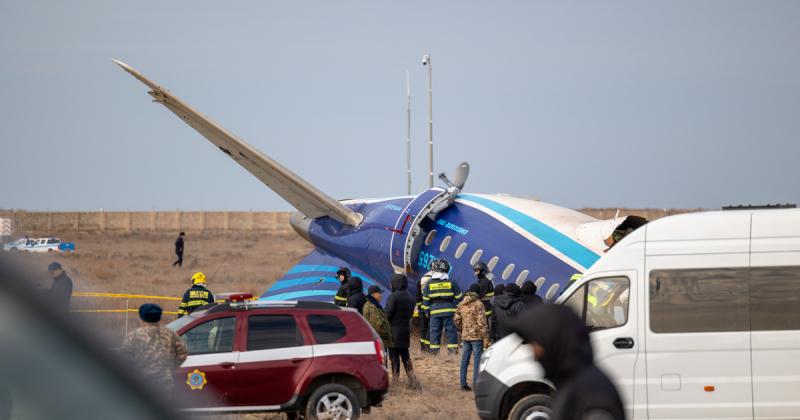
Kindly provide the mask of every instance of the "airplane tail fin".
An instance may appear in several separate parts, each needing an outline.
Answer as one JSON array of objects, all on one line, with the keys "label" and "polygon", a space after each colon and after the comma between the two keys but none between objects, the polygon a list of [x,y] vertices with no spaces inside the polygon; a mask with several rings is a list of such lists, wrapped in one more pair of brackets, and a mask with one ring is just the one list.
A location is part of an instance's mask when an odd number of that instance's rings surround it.
[{"label": "airplane tail fin", "polygon": [[345,224],[356,226],[363,220],[363,216],[343,205],[258,150],[197,111],[187,104],[128,65],[118,60],[112,60],[118,65],[151,89],[149,93],[153,98],[174,113],[235,161],[283,198],[299,211],[311,219],[326,216]]}]

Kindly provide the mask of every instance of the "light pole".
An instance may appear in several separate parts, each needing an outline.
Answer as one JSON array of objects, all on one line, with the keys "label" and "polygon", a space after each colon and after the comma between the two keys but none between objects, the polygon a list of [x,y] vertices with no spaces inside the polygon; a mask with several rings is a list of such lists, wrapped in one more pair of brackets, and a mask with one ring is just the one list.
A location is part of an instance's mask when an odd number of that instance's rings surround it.
[{"label": "light pole", "polygon": [[410,74],[408,70],[406,71],[407,81],[407,140],[406,144],[407,170],[407,194],[411,195],[412,190],[411,159],[411,105],[410,82]]},{"label": "light pole", "polygon": [[428,127],[429,149],[429,188],[433,188],[434,182],[433,159],[433,132],[432,109],[432,64],[430,54],[425,54],[422,59],[422,65],[428,67]]}]

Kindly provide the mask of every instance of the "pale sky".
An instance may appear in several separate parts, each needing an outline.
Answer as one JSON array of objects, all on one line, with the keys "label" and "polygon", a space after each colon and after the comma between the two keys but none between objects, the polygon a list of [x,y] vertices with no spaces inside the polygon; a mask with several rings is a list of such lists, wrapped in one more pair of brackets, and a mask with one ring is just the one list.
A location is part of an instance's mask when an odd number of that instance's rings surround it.
[{"label": "pale sky", "polygon": [[465,191],[534,197],[567,207],[719,207],[726,204],[799,202],[800,109],[800,1],[533,2],[411,1],[57,1],[1,0],[0,13],[0,208],[43,210],[123,210],[176,209],[287,210],[291,207],[162,106],[152,103],[144,86],[112,63],[112,57],[124,61],[335,198],[395,196],[405,194],[406,69],[411,70],[414,191],[419,192],[427,185],[427,71],[419,59],[428,52],[433,60],[435,171],[450,170],[463,160],[473,167]]}]

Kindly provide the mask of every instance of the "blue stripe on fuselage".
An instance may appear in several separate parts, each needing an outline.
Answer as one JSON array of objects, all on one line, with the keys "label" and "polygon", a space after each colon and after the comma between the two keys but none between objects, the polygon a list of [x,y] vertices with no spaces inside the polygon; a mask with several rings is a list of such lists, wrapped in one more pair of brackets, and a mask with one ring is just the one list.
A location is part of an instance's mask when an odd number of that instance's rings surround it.
[{"label": "blue stripe on fuselage", "polygon": [[460,194],[458,198],[479,204],[495,212],[508,219],[547,244],[582,266],[587,269],[593,265],[600,257],[589,249],[555,229],[536,219],[519,211],[489,199],[467,194]]}]

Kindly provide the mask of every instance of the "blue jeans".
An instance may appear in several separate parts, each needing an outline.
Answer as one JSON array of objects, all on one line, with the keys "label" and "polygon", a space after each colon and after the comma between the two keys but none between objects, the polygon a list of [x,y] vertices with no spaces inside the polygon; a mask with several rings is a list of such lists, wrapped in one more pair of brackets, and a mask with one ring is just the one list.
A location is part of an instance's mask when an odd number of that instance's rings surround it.
[{"label": "blue jeans", "polygon": [[430,335],[430,348],[432,353],[437,353],[441,347],[441,337],[442,329],[444,329],[447,339],[448,344],[447,345],[448,350],[455,351],[458,347],[458,340],[457,333],[454,322],[454,315],[435,316],[431,316],[430,321],[429,333]]},{"label": "blue jeans", "polygon": [[466,378],[468,367],[470,363],[470,355],[473,354],[473,378],[472,383],[473,387],[477,380],[480,360],[483,350],[483,341],[481,340],[474,341],[468,340],[462,341],[463,351],[460,368],[460,382],[462,387],[468,386]]}]

